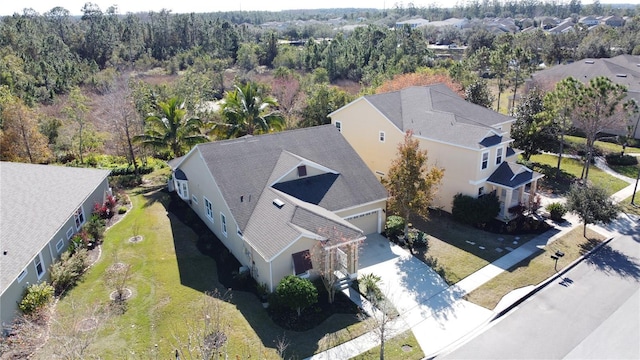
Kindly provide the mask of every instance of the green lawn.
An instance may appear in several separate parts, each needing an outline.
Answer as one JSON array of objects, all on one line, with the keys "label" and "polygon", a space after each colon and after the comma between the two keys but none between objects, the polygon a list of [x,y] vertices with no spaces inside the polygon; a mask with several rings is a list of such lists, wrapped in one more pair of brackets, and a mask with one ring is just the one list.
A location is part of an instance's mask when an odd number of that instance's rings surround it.
[{"label": "green lawn", "polygon": [[[385,342],[384,358],[390,360],[403,360],[422,359],[424,355],[416,339],[411,330],[409,330]],[[351,359],[355,360],[379,359],[380,349],[380,345],[374,348]]]},{"label": "green lawn", "polygon": [[[207,296],[205,292],[217,289],[224,292],[217,280],[216,264],[212,258],[201,254],[196,247],[197,233],[166,211],[169,195],[163,191],[143,192],[131,196],[133,208],[125,218],[107,231],[100,260],[88,271],[83,281],[58,302],[51,333],[70,335],[65,338],[76,338],[75,344],[92,334],[96,334],[81,357],[98,355],[102,358],[170,358],[176,349],[187,343],[187,336],[203,326],[202,305]],[[311,330],[303,332],[286,331],[273,323],[254,294],[234,290],[228,300],[213,300],[223,315],[221,322],[227,339],[224,350],[230,357],[270,359],[277,358],[276,340],[284,336],[290,344],[286,351],[287,357],[300,358],[306,357],[356,337],[367,331],[367,324],[358,320],[355,315],[334,315]],[[87,317],[95,317],[95,309],[108,309],[110,291],[105,284],[104,277],[105,271],[116,262],[126,263],[132,266],[131,278],[126,287],[133,289],[133,295],[127,302],[127,309],[124,314],[107,316],[107,311],[100,311],[106,319],[97,331],[81,333],[70,331],[76,328],[77,323]],[[64,337],[60,335],[52,338],[39,353],[39,358],[50,358],[49,354],[62,352]],[[128,242],[134,234],[133,228],[145,238],[139,243]]]},{"label": "green lawn", "polygon": [[[604,153],[619,153],[623,150],[621,145],[603,141],[595,141],[595,148],[599,150],[599,152]],[[584,145],[586,141],[585,138],[574,136],[567,136],[563,137],[567,143],[572,147],[578,147]],[[640,148],[627,146],[624,153],[640,153]]]},{"label": "green lawn", "polygon": [[[582,173],[583,163],[576,159],[567,158],[563,157],[561,164],[561,174],[557,179],[555,176],[558,156],[546,154],[533,155],[530,160],[533,165],[534,170],[545,174],[545,177],[541,180],[540,185],[543,189],[549,190],[555,194],[563,195],[567,193],[572,182],[580,178]],[[610,195],[622,189],[628,185],[625,181],[621,180],[610,175],[599,169],[594,165],[590,166],[588,179],[593,184],[606,190],[607,194]]]},{"label": "green lawn", "polygon": [[564,252],[564,256],[558,262],[558,270],[569,264],[605,238],[601,235],[588,229],[587,238],[583,237],[583,227],[579,226],[561,238],[555,241],[544,249],[524,260],[486,283],[466,296],[467,300],[489,309],[493,309],[503,297],[513,290],[530,285],[537,285],[555,273],[554,262],[549,256],[558,250]]},{"label": "green lawn", "polygon": [[640,165],[609,165],[610,168],[616,172],[620,174],[628,177],[634,179],[638,176],[638,171],[640,171]]},{"label": "green lawn", "polygon": [[639,190],[636,194],[634,201],[635,206],[631,204],[631,203],[632,195],[618,204],[622,207],[621,208],[622,212],[624,212],[628,214],[632,214],[638,216],[640,216],[640,192]]},{"label": "green lawn", "polygon": [[[474,227],[459,223],[454,221],[448,213],[439,215],[435,212],[426,220],[421,219],[413,221],[412,225],[428,234],[428,247],[424,249],[416,249],[415,254],[418,258],[427,263],[444,277],[448,284],[454,284],[474,272],[504,255],[507,251],[499,252],[495,249],[507,246],[514,248],[535,237],[531,234],[519,235],[518,244],[512,244],[516,239],[515,235],[497,234],[480,230]],[[436,259],[437,263],[429,262],[429,258]],[[480,246],[486,248],[481,250]]]}]

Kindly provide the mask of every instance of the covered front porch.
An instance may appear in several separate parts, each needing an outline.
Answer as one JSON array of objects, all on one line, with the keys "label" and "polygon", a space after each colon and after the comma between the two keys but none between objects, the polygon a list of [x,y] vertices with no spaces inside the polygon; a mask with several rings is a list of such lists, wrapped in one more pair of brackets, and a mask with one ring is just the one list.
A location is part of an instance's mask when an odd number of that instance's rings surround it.
[{"label": "covered front porch", "polygon": [[510,211],[510,209],[516,210],[519,207],[530,208],[535,200],[537,189],[537,181],[545,175],[536,172],[521,164],[513,163],[503,162],[487,180],[487,184],[491,186],[491,191],[495,191],[501,205],[499,214],[497,218],[504,221],[508,221],[518,216],[522,211]]}]

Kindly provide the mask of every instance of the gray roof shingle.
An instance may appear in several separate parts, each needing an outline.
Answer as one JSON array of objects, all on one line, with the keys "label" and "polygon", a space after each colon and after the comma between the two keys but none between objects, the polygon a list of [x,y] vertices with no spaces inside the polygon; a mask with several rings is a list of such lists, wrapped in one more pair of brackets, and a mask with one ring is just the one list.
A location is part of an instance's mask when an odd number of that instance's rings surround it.
[{"label": "gray roof shingle", "polygon": [[219,141],[202,144],[196,146],[220,189],[226,202],[243,232],[256,206],[256,201],[240,201],[240,197],[257,199],[267,187],[299,163],[303,158],[334,170],[339,174],[316,204],[328,210],[335,211],[386,198],[388,193],[349,144],[333,125],[324,125],[232,140]]},{"label": "gray roof shingle", "polygon": [[[0,293],[4,292],[9,285],[14,281],[24,268],[56,234],[82,204],[105,179],[109,175],[109,170],[104,170],[5,162],[0,162],[0,246],[8,255],[0,255]],[[89,216],[90,209],[85,209],[85,216]]]},{"label": "gray roof shingle", "polygon": [[503,162],[491,175],[487,180],[488,182],[511,188],[515,188],[529,183],[535,179],[543,177],[543,174],[534,171],[522,165],[508,162]]},{"label": "gray roof shingle", "polygon": [[397,91],[387,93],[364,96],[366,100],[375,107],[399,129],[403,132],[411,129],[417,136],[470,148],[482,148],[480,144],[486,137],[495,135],[490,131],[500,132],[496,127],[497,125],[514,121],[514,119],[478,105],[469,102],[463,99],[443,84],[437,84],[429,86],[410,87]]}]

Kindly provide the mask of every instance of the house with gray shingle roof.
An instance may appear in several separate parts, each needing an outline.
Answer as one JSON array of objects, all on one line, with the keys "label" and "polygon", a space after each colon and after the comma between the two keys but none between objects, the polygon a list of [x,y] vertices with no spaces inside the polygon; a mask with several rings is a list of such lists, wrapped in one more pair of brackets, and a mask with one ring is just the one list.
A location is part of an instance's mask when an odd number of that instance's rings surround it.
[{"label": "house with gray shingle roof", "polygon": [[[553,90],[558,82],[568,77],[571,77],[586,84],[592,79],[599,76],[605,76],[613,82],[627,87],[627,99],[633,99],[640,104],[640,56],[624,54],[611,58],[587,58],[567,64],[556,65],[547,69],[536,72],[531,77],[533,81],[528,81],[528,90],[534,86],[547,91]],[[637,139],[640,139],[640,118],[637,114],[628,119],[626,124],[621,124],[617,127],[606,129],[606,133],[617,135],[627,135],[631,127],[631,135]]]},{"label": "house with gray shingle roof", "polygon": [[527,204],[530,194],[535,194],[537,181],[542,175],[515,163],[518,152],[511,147],[510,128],[515,119],[466,101],[442,83],[428,86],[410,87],[397,91],[361,97],[330,114],[333,123],[363,159],[371,171],[383,178],[397,154],[397,147],[403,140],[405,132],[410,131],[419,142],[422,149],[427,150],[429,166],[436,166],[444,169],[444,176],[434,200],[434,206],[451,212],[453,197],[459,193],[472,196],[479,196],[494,192],[502,203],[499,219],[509,219],[515,216],[507,211],[514,205]]},{"label": "house with gray shingle roof", "polygon": [[0,162],[0,247],[2,252],[0,256],[0,318],[4,327],[10,325],[18,310],[17,305],[28,285],[49,279],[49,268],[69,246],[70,240],[90,216],[96,203],[104,203],[109,190],[107,178],[109,171],[105,170],[6,162]]},{"label": "house with gray shingle roof", "polygon": [[251,274],[257,281],[273,291],[281,279],[288,275],[311,276],[330,273],[337,278],[353,278],[357,275],[358,247],[368,234],[382,232],[385,219],[387,192],[358,155],[333,125],[326,125],[242,138],[199,144],[183,157],[170,163],[173,173],[170,185],[192,208],[216,236]]}]

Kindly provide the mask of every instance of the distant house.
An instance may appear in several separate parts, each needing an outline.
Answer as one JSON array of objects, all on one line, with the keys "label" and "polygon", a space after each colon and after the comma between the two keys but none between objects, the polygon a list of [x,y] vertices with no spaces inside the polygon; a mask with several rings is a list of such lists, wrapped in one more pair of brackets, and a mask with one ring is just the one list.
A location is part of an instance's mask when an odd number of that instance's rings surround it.
[{"label": "distant house", "polygon": [[110,171],[104,170],[5,162],[0,162],[0,245],[2,253],[0,257],[0,318],[4,327],[10,325],[17,313],[19,303],[28,284],[49,280],[49,268],[69,246],[70,240],[80,229],[91,214],[96,203],[104,203],[106,196],[110,191],[107,179]]},{"label": "distant house", "polygon": [[607,16],[602,19],[602,23],[609,26],[616,27],[620,27],[624,26],[625,22],[625,21],[622,17],[615,15],[611,15],[613,16]]},{"label": "distant house", "polygon": [[411,130],[423,149],[428,151],[430,165],[445,168],[445,174],[433,205],[451,212],[453,198],[458,192],[475,197],[494,192],[501,201],[500,219],[513,218],[508,209],[516,205],[527,202],[530,194],[535,194],[538,180],[542,175],[516,163],[518,153],[511,147],[510,128],[515,119],[466,101],[443,84],[420,87],[409,87],[398,91],[361,97],[330,114],[332,122],[363,159],[373,173],[381,177],[385,176],[396,154],[398,144],[402,141],[406,131]]},{"label": "distant house", "polygon": [[428,20],[421,18],[415,18],[417,19],[412,19],[401,21],[395,23],[395,27],[396,29],[400,29],[404,27],[404,26],[408,26],[411,28],[416,28],[426,26],[430,24],[429,20]]},{"label": "distant house", "polygon": [[468,23],[468,19],[464,18],[450,18],[445,20],[439,21],[432,21],[425,25],[432,26],[438,28],[444,28],[442,27],[452,26],[456,28],[461,29]]},{"label": "distant house", "polygon": [[387,192],[335,127],[326,125],[257,136],[199,144],[183,157],[170,162],[173,171],[170,186],[185,201],[256,280],[273,292],[280,281],[286,275],[313,276],[320,272],[327,274],[329,265],[315,262],[313,254],[322,253],[334,267],[333,276],[342,280],[356,277],[358,267],[358,247],[368,234],[381,232],[384,226]]},{"label": "distant house", "polygon": [[578,22],[579,23],[584,25],[588,27],[596,26],[596,25],[600,24],[600,20],[598,17],[591,15],[587,16],[585,16],[580,18]]},{"label": "distant house", "polygon": [[[623,85],[627,88],[628,97],[640,103],[640,56],[626,55],[620,55],[612,58],[589,59],[584,59],[568,64],[557,65],[537,72],[532,75],[532,81],[528,82],[528,87],[536,86],[548,91],[554,88],[556,83],[570,76],[585,83],[589,82],[593,78],[599,76],[605,76],[615,83]],[[640,119],[636,118],[631,120],[629,126],[632,126],[632,134],[636,139],[640,138]],[[626,135],[628,131],[626,126],[622,128],[612,129],[607,129],[607,132],[618,135]]]},{"label": "distant house", "polygon": [[548,28],[549,33],[556,34],[564,33],[570,31],[572,31],[575,25],[575,24],[571,18],[567,18],[562,21],[556,25],[556,26],[549,29]]}]

